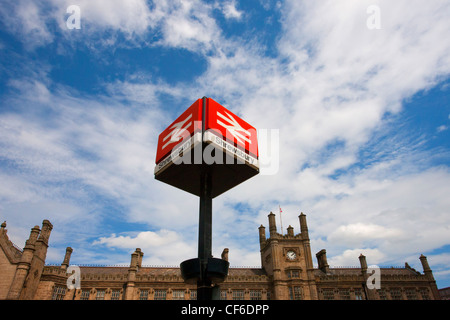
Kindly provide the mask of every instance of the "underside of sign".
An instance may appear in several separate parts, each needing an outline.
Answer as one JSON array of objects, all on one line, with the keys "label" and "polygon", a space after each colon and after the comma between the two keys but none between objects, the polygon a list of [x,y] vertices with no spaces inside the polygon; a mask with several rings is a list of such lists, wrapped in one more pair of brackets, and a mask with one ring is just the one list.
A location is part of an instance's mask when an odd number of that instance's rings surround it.
[{"label": "underside of sign", "polygon": [[210,98],[198,100],[190,107],[173,123],[165,130],[161,134],[159,138],[155,172],[156,179],[195,195],[200,196],[201,184],[201,174],[207,170],[211,179],[211,197],[216,197],[259,173],[259,167],[256,134],[256,129]]},{"label": "underside of sign", "polygon": [[202,147],[201,133],[195,135],[175,148],[172,153],[155,167],[155,178],[163,182],[195,195],[200,196],[201,184],[200,174],[205,170],[209,170],[212,181],[211,186],[211,196],[214,198],[256,175],[259,173],[259,168],[258,159],[246,154],[239,149],[214,134],[206,132],[203,139],[205,143],[206,147]]}]

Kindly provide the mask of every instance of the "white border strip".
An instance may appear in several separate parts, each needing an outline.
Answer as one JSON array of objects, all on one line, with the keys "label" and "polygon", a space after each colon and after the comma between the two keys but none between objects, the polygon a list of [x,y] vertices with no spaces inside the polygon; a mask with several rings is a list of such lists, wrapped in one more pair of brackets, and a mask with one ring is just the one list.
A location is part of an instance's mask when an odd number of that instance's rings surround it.
[{"label": "white border strip", "polygon": [[163,171],[177,160],[181,157],[180,154],[185,152],[190,149],[192,149],[201,142],[201,132],[196,132],[190,139],[186,141],[182,142],[172,149],[168,156],[165,158],[155,166],[154,172],[155,176]]},{"label": "white border strip", "polygon": [[250,155],[238,148],[232,144],[224,140],[220,137],[216,135],[211,132],[205,132],[203,141],[207,143],[211,143],[218,148],[224,150],[228,154],[234,157],[238,158],[242,160],[247,164],[254,168],[259,170],[259,163],[258,159]]},{"label": "white border strip", "polygon": [[[205,132],[203,141],[206,143],[211,144],[220,150],[225,151],[229,155],[240,159],[244,165],[244,163],[250,166],[255,169],[259,170],[259,163],[258,159],[248,154],[220,137],[216,135],[211,132]],[[201,142],[201,132],[197,132],[189,140],[179,143],[169,154],[169,155],[156,165],[154,170],[154,174],[157,175],[166,169],[180,158],[182,153],[183,155],[186,151],[191,150]]]}]

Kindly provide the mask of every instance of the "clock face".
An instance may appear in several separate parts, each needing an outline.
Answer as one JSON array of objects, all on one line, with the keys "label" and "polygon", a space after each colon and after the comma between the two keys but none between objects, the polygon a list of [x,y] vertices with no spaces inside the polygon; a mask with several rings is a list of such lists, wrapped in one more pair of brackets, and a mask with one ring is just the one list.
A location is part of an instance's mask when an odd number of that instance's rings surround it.
[{"label": "clock face", "polygon": [[296,253],[293,251],[288,251],[286,255],[289,260],[293,260],[296,259]]}]

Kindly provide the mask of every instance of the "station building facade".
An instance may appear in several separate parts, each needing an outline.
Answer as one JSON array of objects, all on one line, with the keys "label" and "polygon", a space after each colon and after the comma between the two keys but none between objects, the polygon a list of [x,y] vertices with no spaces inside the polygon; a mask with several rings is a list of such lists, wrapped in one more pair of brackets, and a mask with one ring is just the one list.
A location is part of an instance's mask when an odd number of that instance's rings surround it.
[{"label": "station building facade", "polygon": [[[438,300],[440,297],[432,271],[425,256],[419,256],[424,272],[417,271],[405,263],[404,267],[372,269],[368,267],[365,256],[359,255],[360,266],[352,268],[333,268],[328,265],[325,249],[315,254],[318,266],[314,268],[306,217],[303,213],[299,215],[300,233],[294,234],[294,227],[288,226],[286,235],[278,233],[274,214],[270,213],[268,217],[269,227],[268,238],[264,225],[259,226],[259,238],[261,258],[261,268],[230,268],[227,279],[216,289],[221,300]],[[78,266],[79,282],[69,263],[73,249],[68,247],[61,265],[45,265],[50,235],[53,227],[49,220],[43,220],[42,227],[34,226],[24,247],[20,248],[9,240],[5,221],[0,227],[0,300],[176,300],[196,300],[196,286],[187,284],[183,281],[179,267],[148,267],[142,265],[143,252],[138,247],[131,255],[130,265],[125,267],[115,266]],[[378,271],[379,286],[373,285],[372,279]],[[228,260],[228,249],[223,249],[222,259]],[[75,288],[69,288],[68,284],[72,283]]]}]

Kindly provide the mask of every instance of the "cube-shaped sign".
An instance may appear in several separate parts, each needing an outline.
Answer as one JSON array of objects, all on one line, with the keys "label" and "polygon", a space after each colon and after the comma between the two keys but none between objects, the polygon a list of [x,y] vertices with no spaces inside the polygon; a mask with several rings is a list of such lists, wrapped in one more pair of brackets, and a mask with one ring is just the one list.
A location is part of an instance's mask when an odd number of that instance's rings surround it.
[{"label": "cube-shaped sign", "polygon": [[160,134],[157,148],[155,174],[156,179],[196,195],[200,194],[201,173],[207,165],[212,177],[212,198],[217,196],[259,173],[258,150],[256,129],[240,118],[210,98],[202,98],[193,103],[190,107]]}]

